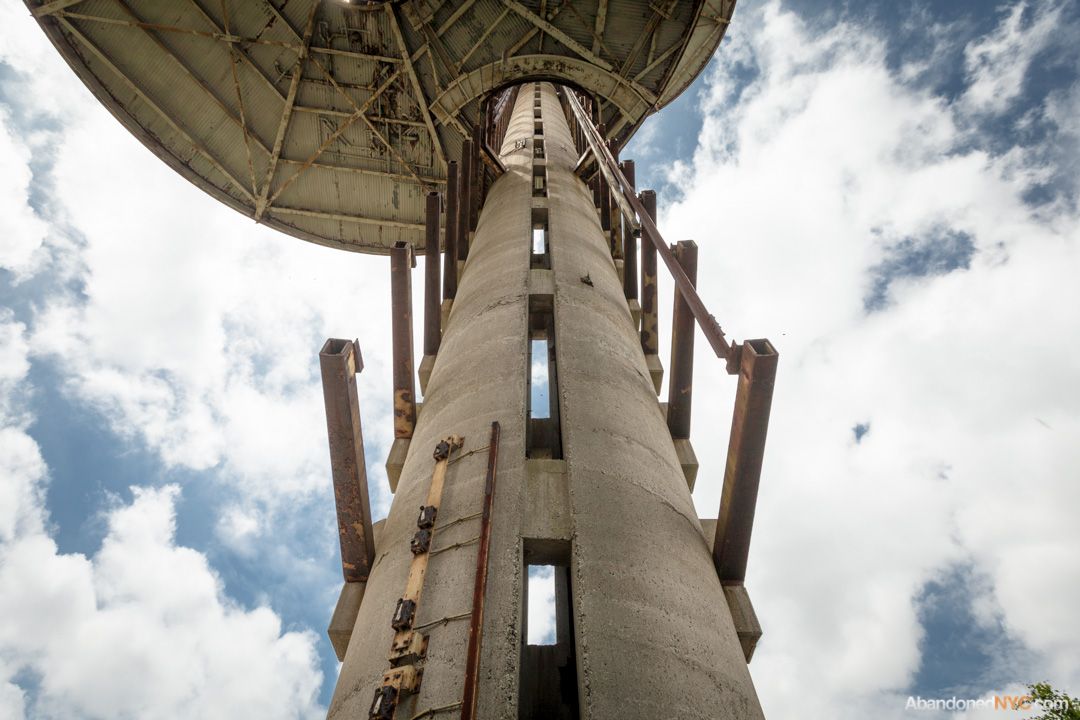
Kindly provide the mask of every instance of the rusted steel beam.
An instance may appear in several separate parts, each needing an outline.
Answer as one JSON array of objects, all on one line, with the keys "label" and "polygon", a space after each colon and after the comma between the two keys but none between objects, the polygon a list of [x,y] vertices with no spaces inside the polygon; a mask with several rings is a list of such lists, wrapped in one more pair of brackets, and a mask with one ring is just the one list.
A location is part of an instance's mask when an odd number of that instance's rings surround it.
[{"label": "rusted steel beam", "polygon": [[424,355],[435,355],[438,351],[441,340],[440,286],[441,255],[439,246],[441,201],[440,193],[429,192],[426,199],[425,269],[424,324]]},{"label": "rusted steel beam", "polygon": [[443,300],[453,300],[456,295],[457,283],[457,249],[459,229],[459,219],[458,215],[460,187],[458,177],[458,162],[451,159],[448,163],[447,174],[447,197],[445,226],[446,230],[445,249],[445,258],[443,272]]},{"label": "rusted steel beam", "polygon": [[465,139],[462,144],[459,178],[459,214],[457,248],[457,260],[466,260],[468,255],[470,227],[471,223],[470,216],[472,201],[473,171],[472,165],[473,155],[471,139]]},{"label": "rusted steel beam", "polygon": [[491,516],[494,499],[499,443],[501,430],[499,422],[492,422],[487,470],[484,493],[484,503],[482,508],[480,537],[473,592],[473,607],[471,615],[466,660],[465,683],[460,720],[471,720],[475,717],[479,676],[479,667],[487,576],[491,529]]},{"label": "rusted steel beam", "polygon": [[[674,295],[671,346],[671,365],[669,383],[668,412],[667,421],[673,439],[686,439],[690,438],[694,340],[695,325],[692,313],[684,296],[676,291]],[[694,241],[679,241],[674,248],[674,255],[692,284],[696,285],[698,248]]]},{"label": "rusted steel beam", "polygon": [[320,365],[326,414],[329,446],[343,573],[345,582],[363,582],[367,580],[374,558],[374,544],[366,472],[365,456],[355,376],[363,370],[363,361],[357,342],[348,340],[328,339],[320,351]]},{"label": "rusted steel beam", "polygon": [[[632,226],[628,223],[623,223],[622,250],[624,262],[624,295],[629,300],[637,300],[639,295],[638,280],[637,244]],[[633,160],[624,160],[621,165],[622,172],[630,185],[630,189],[634,190],[635,180],[635,164]]]},{"label": "rusted steel beam", "polygon": [[395,438],[412,438],[416,421],[416,409],[414,383],[411,271],[414,261],[411,244],[404,242],[396,242],[390,253],[391,277],[393,376],[394,400],[394,424]]},{"label": "rusted steel beam", "polygon": [[469,226],[470,232],[475,232],[477,225],[483,190],[482,189],[484,170],[481,160],[482,137],[479,122],[472,127],[472,137],[470,167],[472,182],[470,189],[470,215]]},{"label": "rusted steel beam", "polygon": [[[612,188],[606,175],[602,173],[598,175],[598,189],[597,193],[599,201],[598,205],[600,213],[600,220],[601,228],[605,234],[609,233],[611,227],[610,196]],[[606,130],[605,125],[602,123],[596,128],[601,138],[600,142],[606,145],[606,141],[602,139]]]},{"label": "rusted steel beam", "polygon": [[[643,222],[641,229],[642,237],[641,260],[641,296],[640,300],[642,312],[641,343],[644,355],[658,355],[657,271],[657,260],[656,247],[646,235],[649,231]],[[645,190],[638,196],[646,215],[652,220],[655,220],[657,203],[655,190]]]},{"label": "rusted steel beam", "polygon": [[757,339],[735,346],[739,356],[739,376],[724,481],[714,544],[714,560],[722,584],[742,584],[745,579],[748,556],[779,354],[767,339]]},{"label": "rusted steel beam", "polygon": [[593,152],[597,157],[601,174],[612,187],[624,217],[638,217],[643,232],[649,239],[672,276],[678,290],[685,298],[697,322],[717,357],[728,358],[732,350],[715,318],[711,315],[693,286],[665,243],[652,218],[648,217],[637,197],[627,189],[628,185],[595,125],[588,121],[580,102],[572,89],[563,89],[572,110],[582,124],[586,138]]}]

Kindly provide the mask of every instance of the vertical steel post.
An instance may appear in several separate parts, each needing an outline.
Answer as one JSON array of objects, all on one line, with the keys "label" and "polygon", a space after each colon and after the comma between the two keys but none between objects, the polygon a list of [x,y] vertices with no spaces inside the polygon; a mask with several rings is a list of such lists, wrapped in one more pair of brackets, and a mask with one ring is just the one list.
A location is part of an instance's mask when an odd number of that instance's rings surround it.
[{"label": "vertical steel post", "polygon": [[441,261],[439,243],[441,200],[439,192],[428,192],[426,200],[425,255],[424,338],[424,355],[436,355],[441,342],[440,283]]},{"label": "vertical steel post", "polygon": [[[623,246],[622,251],[624,263],[624,295],[629,300],[638,300],[638,275],[636,238],[634,237],[632,227],[623,219]],[[630,191],[634,191],[635,183],[635,164],[633,160],[622,161],[621,168],[623,173],[630,186]]]},{"label": "vertical steel post", "polygon": [[[605,177],[602,172],[597,171],[600,218],[601,228],[607,236],[611,228],[610,197],[611,190]],[[600,124],[597,129],[602,139],[607,129],[604,124]],[[597,164],[601,161],[598,157]]]},{"label": "vertical steel post", "polygon": [[367,580],[374,558],[374,549],[363,439],[355,376],[363,369],[363,361],[356,341],[328,339],[320,352],[320,362],[339,537],[343,574],[345,582],[363,582]]},{"label": "vertical steel post", "polygon": [[767,339],[746,340],[740,348],[739,377],[721,501],[714,544],[714,560],[722,584],[741,584],[745,579],[748,555],[778,359],[778,353]]},{"label": "vertical steel post", "polygon": [[[641,252],[641,306],[642,310],[641,341],[643,352],[647,355],[658,355],[657,277],[657,251],[652,241],[643,236]],[[657,203],[656,194],[653,190],[643,190],[639,196],[640,201],[649,216],[655,223]],[[648,232],[643,224],[642,233]]]},{"label": "vertical steel post", "polygon": [[468,255],[470,230],[472,175],[473,171],[472,164],[473,155],[472,148],[472,142],[469,138],[462,142],[462,149],[459,182],[459,210],[457,260],[466,260]]},{"label": "vertical steel post", "polygon": [[470,232],[475,232],[478,220],[479,209],[481,204],[483,177],[485,173],[485,167],[481,160],[482,139],[479,122],[473,126],[470,167],[472,175],[472,182],[470,188],[470,201],[469,228]]},{"label": "vertical steel post", "polygon": [[413,262],[412,245],[406,242],[396,242],[391,251],[391,285],[394,406],[394,424],[395,438],[411,438],[416,423],[416,411],[414,381],[412,314],[411,270]]},{"label": "vertical steel post", "polygon": [[[691,309],[682,294],[676,289],[674,293],[674,303],[671,340],[671,372],[669,380],[668,412],[667,421],[673,439],[688,439],[690,435],[695,321]],[[673,253],[692,284],[696,287],[697,267],[697,244],[693,241],[679,241],[673,248]]]},{"label": "vertical steel post", "polygon": [[457,250],[459,227],[459,200],[458,165],[457,161],[450,160],[447,165],[447,199],[445,225],[446,231],[443,288],[443,300],[453,300],[456,295],[457,283]]}]

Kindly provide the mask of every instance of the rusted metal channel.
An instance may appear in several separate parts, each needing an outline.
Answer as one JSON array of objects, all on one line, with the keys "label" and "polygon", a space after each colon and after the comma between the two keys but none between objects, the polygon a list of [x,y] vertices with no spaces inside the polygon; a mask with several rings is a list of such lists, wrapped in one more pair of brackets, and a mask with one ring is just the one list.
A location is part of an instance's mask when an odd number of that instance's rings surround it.
[{"label": "rusted metal channel", "polygon": [[457,259],[463,261],[467,259],[469,249],[470,231],[470,218],[472,199],[473,172],[472,163],[473,157],[472,142],[469,138],[462,142],[460,169],[458,183],[459,189],[457,255]]},{"label": "rusted metal channel", "polygon": [[480,126],[478,122],[472,129],[472,138],[470,166],[472,182],[470,188],[470,196],[469,229],[470,233],[475,232],[482,198],[485,169],[481,162],[481,155],[482,139]]},{"label": "rusted metal channel", "polygon": [[778,360],[778,353],[768,340],[746,340],[740,348],[739,377],[721,501],[714,544],[714,559],[721,582],[725,584],[742,584],[745,579],[748,555]]},{"label": "rusted metal channel", "polygon": [[491,423],[491,430],[481,523],[481,530],[473,594],[473,606],[470,624],[466,659],[465,682],[460,716],[461,720],[471,720],[475,717],[478,694],[479,670],[485,595],[487,579],[491,529],[491,516],[494,499],[497,469],[498,451],[501,428],[497,421]]},{"label": "rusted metal channel", "polygon": [[458,162],[453,160],[448,162],[447,175],[447,196],[445,226],[445,258],[443,272],[443,300],[453,300],[456,295],[457,283],[457,250],[459,227],[458,209],[459,201]]},{"label": "rusted metal channel", "polygon": [[363,370],[363,360],[356,341],[331,338],[326,341],[319,354],[326,416],[332,475],[337,516],[343,575],[346,582],[363,582],[367,580],[374,557],[374,544],[366,472],[365,455],[355,376]]},{"label": "rusted metal channel", "polygon": [[[671,343],[671,366],[669,382],[668,409],[667,423],[673,439],[690,439],[693,374],[694,319],[685,298],[681,293],[675,292],[673,313]],[[698,252],[698,246],[692,241],[679,241],[675,247],[675,257],[691,282],[696,285]]]},{"label": "rusted metal channel", "polygon": [[[638,300],[638,277],[637,244],[633,229],[629,222],[624,222],[622,228],[622,251],[624,263],[624,272],[623,276],[625,297],[629,300]],[[635,181],[635,164],[633,160],[624,160],[622,164],[622,170],[633,192]]]},{"label": "rusted metal channel", "polygon": [[[643,352],[647,355],[658,355],[657,271],[657,257],[655,244],[644,236],[650,231],[643,225],[641,229],[642,236],[641,259],[641,298],[642,320],[640,337]],[[655,221],[656,213],[656,193],[652,190],[643,190],[639,197],[642,207],[649,218]]]},{"label": "rusted metal channel", "polygon": [[441,259],[439,244],[441,203],[441,195],[436,192],[429,192],[426,199],[425,254],[424,335],[424,354],[429,356],[437,353],[441,343],[440,283]]},{"label": "rusted metal channel", "polygon": [[629,189],[629,184],[615,162],[603,138],[588,118],[573,90],[564,87],[563,91],[571,108],[584,130],[585,137],[598,161],[600,173],[610,187],[623,215],[632,222],[637,218],[642,228],[642,234],[647,236],[671,274],[678,290],[685,298],[691,310],[717,357],[727,358],[732,350],[715,318],[708,311],[693,285],[674,257],[657,228],[653,219],[648,216],[637,197]]},{"label": "rusted metal channel", "polygon": [[414,260],[411,243],[397,241],[391,251],[392,354],[393,358],[394,419],[395,438],[411,438],[415,427],[416,416],[412,322],[411,270]]}]

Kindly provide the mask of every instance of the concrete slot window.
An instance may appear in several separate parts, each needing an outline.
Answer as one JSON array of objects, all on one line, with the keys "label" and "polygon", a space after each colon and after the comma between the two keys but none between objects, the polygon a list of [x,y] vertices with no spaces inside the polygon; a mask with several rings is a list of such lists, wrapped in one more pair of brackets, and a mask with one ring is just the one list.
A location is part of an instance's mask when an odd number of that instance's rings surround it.
[{"label": "concrete slot window", "polygon": [[561,427],[559,417],[559,408],[553,312],[553,296],[546,294],[529,295],[529,328],[528,349],[529,373],[527,405],[528,411],[526,452],[528,458],[562,459]]},{"label": "concrete slot window", "polygon": [[536,122],[534,126],[534,134],[538,136],[543,136],[543,122]]},{"label": "concrete slot window", "polygon": [[545,165],[534,165],[533,170],[533,197],[547,197],[546,170]]},{"label": "concrete slot window", "polygon": [[534,158],[545,158],[545,152],[544,141],[540,139],[536,139],[533,144],[534,150]]},{"label": "concrete slot window", "polygon": [[546,208],[532,208],[530,245],[531,255],[530,267],[534,269],[551,269],[551,262],[550,243],[548,225],[548,212]]},{"label": "concrete slot window", "polygon": [[569,558],[570,543],[561,541],[533,541],[525,539],[524,593],[524,615],[522,625],[520,690],[519,697],[519,720],[575,720],[579,717],[576,651],[573,627],[573,597]]}]

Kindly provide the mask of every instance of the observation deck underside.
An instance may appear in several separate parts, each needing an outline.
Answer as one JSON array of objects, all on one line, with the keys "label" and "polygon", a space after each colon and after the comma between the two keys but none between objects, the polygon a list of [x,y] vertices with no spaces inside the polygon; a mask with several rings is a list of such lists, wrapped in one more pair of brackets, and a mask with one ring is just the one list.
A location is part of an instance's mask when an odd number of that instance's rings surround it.
[{"label": "observation deck underside", "polygon": [[462,143],[483,120],[483,103],[495,90],[529,80],[549,80],[581,88],[598,100],[599,119],[616,145],[625,142],[647,116],[675,98],[707,64],[726,30],[736,0],[466,0],[457,3],[434,0],[356,4],[327,0],[25,0],[49,37],[82,80],[124,125],[165,162],[215,198],[258,221],[304,240],[360,252],[385,253],[400,240],[423,252],[424,195],[445,185],[447,161],[460,155]]}]

